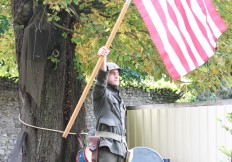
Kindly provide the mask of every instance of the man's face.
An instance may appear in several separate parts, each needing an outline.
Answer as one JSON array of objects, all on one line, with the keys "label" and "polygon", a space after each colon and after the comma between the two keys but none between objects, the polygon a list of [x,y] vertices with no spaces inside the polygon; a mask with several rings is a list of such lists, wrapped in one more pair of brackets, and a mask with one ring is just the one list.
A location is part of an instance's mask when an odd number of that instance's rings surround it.
[{"label": "man's face", "polygon": [[108,84],[109,84],[114,87],[118,87],[119,85],[119,80],[120,76],[119,75],[119,71],[117,69],[111,70],[110,70],[108,78],[107,82],[108,80]]}]

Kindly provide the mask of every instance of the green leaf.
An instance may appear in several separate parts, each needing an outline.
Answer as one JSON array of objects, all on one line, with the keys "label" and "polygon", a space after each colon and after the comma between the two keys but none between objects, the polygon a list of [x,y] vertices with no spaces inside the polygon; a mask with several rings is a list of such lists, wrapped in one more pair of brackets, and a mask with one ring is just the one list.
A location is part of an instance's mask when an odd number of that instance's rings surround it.
[{"label": "green leaf", "polygon": [[62,35],[66,40],[67,38],[67,33],[65,32],[63,32]]},{"label": "green leaf", "polygon": [[77,6],[78,4],[78,0],[73,0],[73,1]]}]

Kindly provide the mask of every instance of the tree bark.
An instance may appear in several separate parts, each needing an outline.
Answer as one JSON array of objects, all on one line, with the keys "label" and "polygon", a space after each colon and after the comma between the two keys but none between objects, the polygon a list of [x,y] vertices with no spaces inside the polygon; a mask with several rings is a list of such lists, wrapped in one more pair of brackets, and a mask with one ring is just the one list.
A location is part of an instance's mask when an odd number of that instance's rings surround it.
[{"label": "tree bark", "polygon": [[[80,96],[82,82],[77,80],[76,73],[74,70],[74,64],[73,62],[75,45],[71,41],[71,33],[68,33],[67,38],[62,37],[63,30],[54,27],[54,32],[52,45],[48,48],[48,56],[56,48],[59,52],[59,62],[56,69],[54,64],[49,60],[46,61],[44,72],[44,78],[42,88],[40,106],[36,103],[30,94],[26,92],[25,88],[21,87],[19,91],[21,101],[20,110],[21,119],[27,123],[35,126],[48,128],[58,130],[64,130]],[[26,128],[27,135],[25,143],[23,147],[23,162],[74,162],[76,153],[78,150],[76,138],[74,135],[69,135],[66,139],[62,138],[62,133],[53,132],[44,130],[37,129],[22,125],[22,127]],[[29,20],[33,14],[33,0],[11,0],[12,12],[14,20],[15,37],[16,47],[16,52],[19,70],[21,67],[21,62],[20,62],[23,40],[24,30]],[[82,108],[75,123],[72,128],[71,132],[79,132],[85,128],[85,113],[83,108]],[[69,14],[62,12],[60,16],[61,18],[59,23],[68,28],[72,29],[74,19],[71,18]],[[19,84],[22,79],[22,75],[19,73]],[[19,25],[24,26],[22,29]]]}]

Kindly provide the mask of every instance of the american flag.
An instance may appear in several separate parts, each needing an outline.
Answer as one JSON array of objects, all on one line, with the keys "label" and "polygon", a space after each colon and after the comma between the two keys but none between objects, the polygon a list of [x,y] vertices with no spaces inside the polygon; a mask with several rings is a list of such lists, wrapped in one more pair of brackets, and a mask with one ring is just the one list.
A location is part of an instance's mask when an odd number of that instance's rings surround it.
[{"label": "american flag", "polygon": [[176,80],[200,66],[206,62],[214,53],[217,41],[219,37],[227,28],[225,24],[220,16],[217,12],[211,0],[133,0],[142,17],[153,41],[156,46],[159,53],[164,63],[169,74],[173,80]]}]

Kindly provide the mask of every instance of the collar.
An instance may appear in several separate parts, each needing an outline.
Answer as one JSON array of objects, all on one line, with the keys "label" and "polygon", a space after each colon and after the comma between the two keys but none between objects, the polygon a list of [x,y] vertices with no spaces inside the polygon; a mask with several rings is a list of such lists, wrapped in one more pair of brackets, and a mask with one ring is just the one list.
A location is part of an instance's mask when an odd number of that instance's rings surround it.
[{"label": "collar", "polygon": [[119,94],[120,88],[121,87],[118,87],[116,88],[108,84],[107,83],[107,87],[110,91],[114,92],[118,92]]}]

